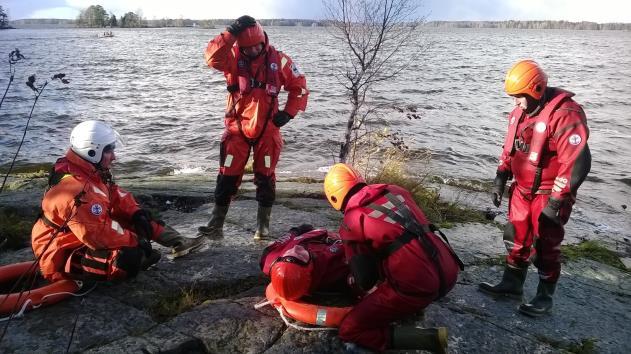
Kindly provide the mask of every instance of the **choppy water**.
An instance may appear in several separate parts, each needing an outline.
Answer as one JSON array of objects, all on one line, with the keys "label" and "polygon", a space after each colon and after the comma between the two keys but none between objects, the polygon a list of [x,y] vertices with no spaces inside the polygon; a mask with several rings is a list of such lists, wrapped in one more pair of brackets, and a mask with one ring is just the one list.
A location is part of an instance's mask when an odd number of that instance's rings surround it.
[{"label": "choppy water", "polygon": [[[422,118],[418,121],[397,117],[390,120],[392,127],[403,132],[408,144],[414,149],[429,149],[433,152],[432,173],[448,177],[482,179],[493,177],[505,130],[505,116],[511,109],[512,101],[502,93],[504,72],[517,60],[530,57],[539,61],[550,75],[550,84],[572,90],[587,112],[591,133],[589,142],[593,157],[593,167],[589,178],[579,192],[579,210],[597,227],[608,223],[611,215],[615,215],[617,230],[630,229],[629,213],[620,206],[631,204],[631,121],[631,35],[623,31],[504,30],[498,29],[427,29],[426,36],[432,47],[397,81],[377,87],[377,101],[401,106],[415,105]],[[59,72],[67,73],[71,85],[49,84],[37,105],[18,164],[51,162],[65,151],[70,129],[80,121],[94,118],[110,121],[126,139],[125,149],[117,149],[117,170],[126,174],[216,173],[225,95],[223,75],[205,67],[202,54],[208,40],[220,30],[166,29],[114,30],[114,38],[95,38],[100,31],[87,29],[60,29],[56,30],[0,30],[0,53],[4,57],[17,46],[28,59],[18,64],[15,81],[0,111],[0,166],[7,166],[17,148],[34,94],[24,85],[28,75],[35,73],[40,80]],[[280,175],[324,176],[318,169],[333,162],[344,124],[347,101],[332,73],[340,61],[334,43],[323,28],[267,28],[272,44],[290,55],[306,73],[311,94],[307,112],[283,128],[286,144],[278,169]],[[0,89],[4,90],[8,80],[8,62],[0,61]]]}]

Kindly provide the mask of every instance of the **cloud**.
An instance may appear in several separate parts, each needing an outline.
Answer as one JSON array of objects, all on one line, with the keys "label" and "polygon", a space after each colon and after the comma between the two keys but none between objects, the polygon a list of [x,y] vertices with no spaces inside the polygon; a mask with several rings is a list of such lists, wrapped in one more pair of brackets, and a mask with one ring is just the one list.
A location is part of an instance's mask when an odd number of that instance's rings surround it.
[{"label": "cloud", "polygon": [[79,13],[78,9],[67,7],[55,7],[51,8],[39,9],[32,12],[29,17],[32,18],[46,18],[67,19],[73,19],[77,17]]}]

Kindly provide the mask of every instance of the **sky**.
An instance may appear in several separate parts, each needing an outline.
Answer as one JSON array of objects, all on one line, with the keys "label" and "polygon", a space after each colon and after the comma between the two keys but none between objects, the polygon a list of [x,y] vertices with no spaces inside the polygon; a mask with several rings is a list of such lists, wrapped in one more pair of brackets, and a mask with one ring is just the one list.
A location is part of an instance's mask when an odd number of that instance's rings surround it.
[{"label": "sky", "polygon": [[[130,11],[142,14],[146,19],[175,18],[206,19],[221,18],[235,18],[247,13],[256,18],[284,18],[323,19],[323,12],[322,0],[229,0],[225,1],[211,0],[50,0],[0,0],[0,4],[8,13],[11,20],[30,18],[76,18],[80,10],[92,5],[101,5],[108,11],[120,16]],[[588,21],[601,23],[610,22],[631,22],[631,1],[627,0],[423,0],[419,15],[425,15],[428,21],[437,20],[487,21],[498,20],[545,20]]]}]

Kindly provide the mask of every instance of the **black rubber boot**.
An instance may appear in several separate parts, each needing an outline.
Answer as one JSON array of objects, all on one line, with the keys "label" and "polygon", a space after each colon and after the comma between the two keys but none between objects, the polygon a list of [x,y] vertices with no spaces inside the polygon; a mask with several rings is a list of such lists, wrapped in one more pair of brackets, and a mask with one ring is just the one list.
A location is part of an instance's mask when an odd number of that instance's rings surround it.
[{"label": "black rubber boot", "polygon": [[271,215],[272,207],[263,207],[259,206],[257,213],[257,228],[253,238],[254,240],[258,240],[266,238],[269,238],[270,234],[269,227]]},{"label": "black rubber boot", "polygon": [[494,286],[487,282],[479,284],[478,289],[482,292],[495,297],[506,297],[521,300],[523,295],[523,285],[525,281],[528,269],[526,268],[517,268],[507,265],[505,268],[501,282]]},{"label": "black rubber boot", "polygon": [[538,286],[536,295],[529,303],[521,304],[519,308],[519,311],[524,314],[533,317],[538,317],[543,315],[549,312],[552,307],[553,303],[552,296],[554,293],[556,287],[556,283],[548,283],[540,280]]},{"label": "black rubber boot", "polygon": [[428,328],[422,328],[401,326],[399,327],[394,327],[392,331],[392,349],[399,350],[424,350],[431,351],[435,353],[447,353],[448,337],[448,332],[446,327]]},{"label": "black rubber boot", "polygon": [[212,240],[218,240],[223,238],[223,227],[224,223],[229,207],[230,206],[222,206],[215,204],[213,209],[211,213],[211,218],[207,225],[208,226],[202,226],[198,228],[198,236],[204,236]]}]

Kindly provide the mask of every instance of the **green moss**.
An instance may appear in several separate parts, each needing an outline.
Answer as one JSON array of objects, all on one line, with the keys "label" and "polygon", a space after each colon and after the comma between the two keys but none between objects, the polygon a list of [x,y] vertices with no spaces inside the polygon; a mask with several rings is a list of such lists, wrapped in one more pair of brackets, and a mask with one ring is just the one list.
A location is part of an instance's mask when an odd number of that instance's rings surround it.
[{"label": "green moss", "polygon": [[568,245],[561,245],[562,259],[566,262],[584,258],[593,260],[627,272],[629,272],[625,266],[620,260],[617,254],[595,241],[585,241],[578,244]]},{"label": "green moss", "polygon": [[593,338],[585,338],[587,339],[582,339],[580,343],[572,343],[568,345],[565,349],[571,353],[584,354],[591,354],[597,352],[595,344],[597,340]]},{"label": "green moss", "polygon": [[[16,175],[20,175],[26,177],[40,177],[47,176],[48,172],[52,167],[52,163],[27,163],[21,164],[21,163],[13,166],[10,174]],[[1,166],[0,167],[0,174],[6,174],[11,164],[6,164]]]},{"label": "green moss", "polygon": [[506,257],[502,255],[486,258],[480,258],[473,261],[470,265],[474,265],[478,266],[482,265],[489,266],[501,266],[505,265],[505,261]]},{"label": "green moss", "polygon": [[19,249],[26,247],[29,243],[34,220],[34,216],[25,216],[21,215],[13,208],[6,208],[1,210],[0,211],[0,248]]}]

